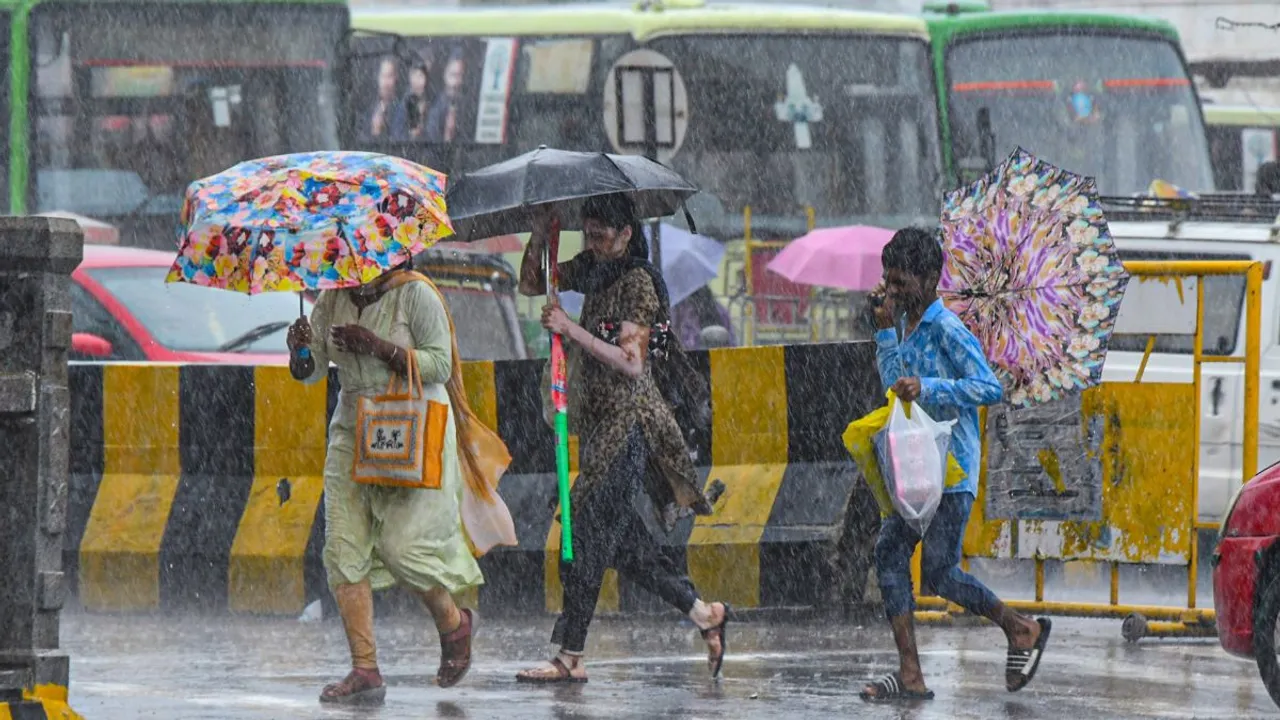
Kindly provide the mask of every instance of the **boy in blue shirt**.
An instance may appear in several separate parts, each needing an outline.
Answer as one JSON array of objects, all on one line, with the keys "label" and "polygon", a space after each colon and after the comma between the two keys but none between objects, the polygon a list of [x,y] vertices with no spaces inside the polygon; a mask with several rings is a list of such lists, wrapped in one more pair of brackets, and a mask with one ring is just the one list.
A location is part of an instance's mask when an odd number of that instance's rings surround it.
[{"label": "boy in blue shirt", "polygon": [[918,658],[913,621],[914,602],[909,565],[917,543],[923,540],[922,585],[976,615],[985,616],[1002,628],[1007,636],[1006,688],[1013,693],[1027,685],[1037,670],[1052,625],[1048,619],[1033,620],[1009,609],[982,583],[959,567],[965,526],[976,495],[980,461],[980,432],[977,407],[1001,401],[1004,389],[988,365],[980,343],[957,316],[945,308],[936,292],[943,265],[943,251],[934,233],[917,228],[900,229],[882,251],[884,284],[871,294],[876,327],[877,361],[882,383],[903,401],[919,403],[936,421],[954,420],[950,449],[967,476],[960,484],[947,488],[923,539],[895,513],[883,521],[874,555],[880,589],[899,654],[900,669],[872,682],[861,692],[862,699],[877,702],[931,699],[934,694],[926,687]]}]

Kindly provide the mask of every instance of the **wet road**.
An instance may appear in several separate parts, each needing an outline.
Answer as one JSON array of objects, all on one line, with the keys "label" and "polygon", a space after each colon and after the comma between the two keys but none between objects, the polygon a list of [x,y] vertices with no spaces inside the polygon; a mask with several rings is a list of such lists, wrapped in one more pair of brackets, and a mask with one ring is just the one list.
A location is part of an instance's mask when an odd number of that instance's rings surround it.
[{"label": "wet road", "polygon": [[937,700],[912,707],[867,706],[856,697],[862,680],[888,669],[894,658],[886,629],[816,622],[747,621],[732,626],[724,680],[708,682],[701,644],[692,630],[669,619],[607,619],[596,624],[589,644],[591,683],[573,687],[527,687],[514,684],[513,673],[545,654],[551,620],[542,616],[525,623],[481,620],[474,667],[461,686],[446,691],[431,687],[439,646],[424,621],[391,620],[379,623],[380,662],[390,685],[385,708],[361,711],[321,708],[315,698],[321,686],[344,673],[345,642],[339,624],[260,619],[103,617],[67,613],[63,622],[63,644],[72,654],[71,705],[92,720],[175,718],[196,720],[364,718],[498,718],[502,720],[581,718],[729,718],[733,720],[847,717],[925,720],[931,718],[1070,718],[1250,718],[1278,716],[1251,663],[1226,656],[1213,641],[1145,641],[1132,647],[1119,638],[1119,622],[1057,619],[1049,650],[1034,684],[1014,696],[1003,691],[1001,635],[992,627],[921,629],[922,660]]}]

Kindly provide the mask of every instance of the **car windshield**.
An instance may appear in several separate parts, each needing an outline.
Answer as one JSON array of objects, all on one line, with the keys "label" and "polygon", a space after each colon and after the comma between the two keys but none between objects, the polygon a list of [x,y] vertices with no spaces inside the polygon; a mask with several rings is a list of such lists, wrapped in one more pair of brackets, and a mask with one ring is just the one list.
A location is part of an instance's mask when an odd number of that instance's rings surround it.
[{"label": "car windshield", "polygon": [[90,269],[85,272],[125,307],[126,312],[135,317],[160,344],[171,350],[193,352],[217,352],[229,343],[271,323],[281,324],[280,328],[252,342],[233,349],[244,353],[287,354],[285,326],[297,319],[299,311],[298,295],[288,293],[266,293],[253,296],[183,283],[165,283],[168,267],[119,267]]},{"label": "car windshield", "polygon": [[[1208,191],[1214,187],[1206,136],[1192,85],[1175,46],[1166,40],[1130,36],[1044,33],[957,42],[947,54],[950,118],[957,162],[967,169],[999,161],[1019,146],[1047,161],[1096,178],[1102,194],[1125,195],[1145,191],[1154,179],[1164,180],[1191,190]],[[988,143],[994,148],[994,158],[982,158]]]}]

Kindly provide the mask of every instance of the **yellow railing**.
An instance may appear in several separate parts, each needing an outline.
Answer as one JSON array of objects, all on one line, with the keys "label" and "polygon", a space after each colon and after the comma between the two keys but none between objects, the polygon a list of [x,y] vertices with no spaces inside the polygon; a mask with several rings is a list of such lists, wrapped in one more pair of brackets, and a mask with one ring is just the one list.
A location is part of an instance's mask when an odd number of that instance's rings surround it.
[{"label": "yellow railing", "polygon": [[[1124,264],[1134,278],[1197,278],[1196,319],[1193,350],[1193,446],[1190,452],[1191,510],[1186,518],[1168,518],[1180,528],[1185,527],[1188,546],[1186,607],[1127,605],[1120,602],[1119,561],[1110,560],[1110,597],[1107,603],[1048,601],[1045,596],[1045,555],[1038,552],[1034,559],[1035,573],[1034,600],[1008,600],[1006,605],[1023,612],[1073,616],[1125,618],[1123,633],[1127,639],[1136,640],[1145,636],[1205,636],[1214,634],[1216,617],[1213,610],[1197,608],[1197,586],[1199,567],[1197,530],[1206,528],[1198,519],[1202,369],[1205,363],[1240,363],[1244,364],[1243,443],[1242,480],[1246,482],[1257,473],[1261,315],[1262,263],[1245,261],[1175,261],[1163,262],[1135,261]],[[1203,348],[1205,303],[1203,278],[1214,276],[1244,276],[1246,280],[1244,354],[1224,357],[1204,355]],[[945,622],[963,610],[938,597],[918,597],[918,620],[929,622]],[[1154,345],[1154,336],[1149,341],[1135,381],[1139,383]],[[918,548],[912,570],[917,596],[920,588],[919,554]],[[973,521],[984,522],[981,511],[976,507]],[[1090,562],[1066,558],[1065,562]],[[982,481],[985,488],[987,477],[984,471]]]}]

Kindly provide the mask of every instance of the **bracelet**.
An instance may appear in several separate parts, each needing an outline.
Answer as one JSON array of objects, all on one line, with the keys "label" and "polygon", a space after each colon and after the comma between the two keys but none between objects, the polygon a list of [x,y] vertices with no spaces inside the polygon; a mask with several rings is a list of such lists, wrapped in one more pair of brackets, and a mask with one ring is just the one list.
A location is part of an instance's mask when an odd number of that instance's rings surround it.
[{"label": "bracelet", "polygon": [[389,360],[388,364],[394,363],[397,354],[401,349],[397,346],[393,346],[393,351]]}]

